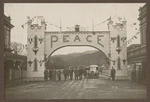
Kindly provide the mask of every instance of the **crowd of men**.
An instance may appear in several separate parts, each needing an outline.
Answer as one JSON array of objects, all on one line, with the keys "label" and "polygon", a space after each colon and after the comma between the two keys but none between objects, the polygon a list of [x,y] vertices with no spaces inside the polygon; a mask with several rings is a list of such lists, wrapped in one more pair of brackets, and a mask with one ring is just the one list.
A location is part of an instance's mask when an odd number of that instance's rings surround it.
[{"label": "crowd of men", "polygon": [[64,78],[64,80],[70,79],[71,80],[75,79],[76,80],[80,80],[84,77],[87,76],[87,70],[84,68],[72,68],[58,69],[52,68],[54,69],[46,69],[44,72],[44,79],[47,80],[62,80],[62,75]]},{"label": "crowd of men", "polygon": [[[54,69],[46,69],[44,72],[44,78],[46,81],[49,80],[54,80],[52,81],[59,80],[63,80],[61,79],[65,80],[69,79],[70,80],[74,80],[72,79],[77,80],[82,80],[80,79],[87,77],[85,76],[90,76],[87,74],[89,74],[87,69],[80,67],[78,68],[70,68],[58,69],[52,68]],[[115,81],[116,70],[112,67],[110,74],[110,76],[113,82],[114,81]],[[100,72],[102,73],[101,69],[99,72]]]},{"label": "crowd of men", "polygon": [[[63,80],[61,79],[65,80],[69,79],[70,80],[74,80],[72,79],[77,80],[82,80],[80,79],[87,77],[85,76],[90,76],[88,70],[86,68],[80,67],[78,68],[70,68],[58,69],[52,68],[54,69],[46,69],[44,72],[44,78],[46,81],[49,80],[55,80],[53,81],[58,80]],[[143,77],[140,76],[144,76],[142,72],[142,68],[140,66],[139,69],[136,71],[134,67],[130,74],[130,78],[131,82],[135,82],[136,81],[140,83],[141,83]],[[112,67],[111,71],[110,72],[110,77],[112,81],[115,81],[116,74],[116,70]],[[102,73],[102,70],[100,67],[101,70],[98,71]]]}]

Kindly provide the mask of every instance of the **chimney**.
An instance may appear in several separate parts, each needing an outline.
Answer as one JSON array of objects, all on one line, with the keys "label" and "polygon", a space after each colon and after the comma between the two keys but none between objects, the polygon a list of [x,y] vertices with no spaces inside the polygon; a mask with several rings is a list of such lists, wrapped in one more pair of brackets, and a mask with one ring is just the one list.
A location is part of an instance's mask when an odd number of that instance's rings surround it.
[{"label": "chimney", "polygon": [[79,25],[75,25],[75,32],[79,32],[80,25],[79,27]]}]

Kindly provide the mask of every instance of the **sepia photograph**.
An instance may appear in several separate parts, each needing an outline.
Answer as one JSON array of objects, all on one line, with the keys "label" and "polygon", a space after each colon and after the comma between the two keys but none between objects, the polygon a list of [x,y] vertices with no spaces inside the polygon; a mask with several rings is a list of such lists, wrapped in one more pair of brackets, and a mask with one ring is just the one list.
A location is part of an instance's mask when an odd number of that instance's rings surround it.
[{"label": "sepia photograph", "polygon": [[4,3],[4,53],[4,95],[6,100],[22,100],[61,99],[147,99],[147,74],[146,70],[147,62],[147,45],[146,41],[147,19],[147,3]]}]

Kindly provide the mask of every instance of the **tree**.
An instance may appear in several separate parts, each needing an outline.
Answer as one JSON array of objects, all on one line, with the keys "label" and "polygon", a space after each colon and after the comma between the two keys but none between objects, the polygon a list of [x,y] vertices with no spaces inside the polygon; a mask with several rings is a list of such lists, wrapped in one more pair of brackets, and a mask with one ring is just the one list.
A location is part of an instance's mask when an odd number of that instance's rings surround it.
[{"label": "tree", "polygon": [[63,69],[66,63],[59,57],[56,57],[52,58],[48,61],[47,66],[48,69],[52,68],[59,69]]},{"label": "tree", "polygon": [[19,55],[18,54],[22,55],[23,54],[23,50],[26,50],[26,45],[20,44],[22,43],[15,42],[11,42],[11,49],[13,50],[14,54],[15,54]]}]

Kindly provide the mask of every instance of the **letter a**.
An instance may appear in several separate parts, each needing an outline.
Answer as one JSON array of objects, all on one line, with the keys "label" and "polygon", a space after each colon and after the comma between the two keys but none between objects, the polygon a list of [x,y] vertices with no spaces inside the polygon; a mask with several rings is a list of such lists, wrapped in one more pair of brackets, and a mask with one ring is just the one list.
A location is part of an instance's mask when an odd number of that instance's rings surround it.
[{"label": "letter a", "polygon": [[80,39],[78,35],[76,35],[74,41],[74,43],[77,39],[80,43]]}]

